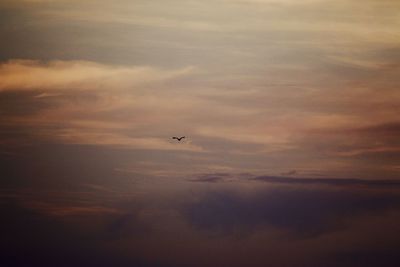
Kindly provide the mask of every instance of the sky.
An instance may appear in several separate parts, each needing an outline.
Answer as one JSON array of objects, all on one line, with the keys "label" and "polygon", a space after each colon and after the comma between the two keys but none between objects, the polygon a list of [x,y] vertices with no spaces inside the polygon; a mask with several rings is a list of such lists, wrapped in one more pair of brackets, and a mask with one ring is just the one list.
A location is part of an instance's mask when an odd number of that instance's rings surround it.
[{"label": "sky", "polygon": [[[0,223],[1,266],[154,266],[158,267],[313,266],[399,266],[400,226],[400,89],[400,2],[393,0],[154,0],[0,0],[0,211],[3,219]],[[181,141],[172,140],[171,136],[187,136]]]}]

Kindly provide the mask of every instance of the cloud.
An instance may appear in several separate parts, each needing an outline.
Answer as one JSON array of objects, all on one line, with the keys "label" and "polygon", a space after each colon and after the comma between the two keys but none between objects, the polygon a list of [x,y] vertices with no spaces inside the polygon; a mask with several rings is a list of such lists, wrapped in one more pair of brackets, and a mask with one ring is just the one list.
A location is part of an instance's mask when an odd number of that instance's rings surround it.
[{"label": "cloud", "polygon": [[[50,216],[22,206],[12,202],[1,202],[0,206],[0,210],[3,214],[7,214],[2,221],[0,230],[2,237],[0,242],[0,246],[3,252],[3,256],[0,260],[0,264],[4,266],[21,266],[28,265],[33,266],[110,266],[116,264],[120,266],[143,266],[143,261],[137,252],[131,252],[129,256],[125,255],[116,249],[110,249],[107,245],[106,240],[110,239],[110,233],[103,230],[107,221],[91,214],[83,219],[80,216],[75,222],[75,226],[59,218]],[[115,220],[114,215],[110,215],[111,219]],[[152,266],[158,266],[155,262]],[[116,233],[111,235],[117,237]]]},{"label": "cloud", "polygon": [[285,172],[281,173],[283,176],[288,175],[289,176],[298,174],[298,171],[296,170],[292,170]]},{"label": "cloud", "polygon": [[250,179],[254,180],[271,183],[286,184],[322,185],[337,186],[362,186],[381,187],[385,187],[400,186],[400,180],[385,180],[381,179],[377,180],[370,180],[342,178],[304,178],[300,177],[296,178],[277,176],[259,176]]},{"label": "cloud", "polygon": [[45,203],[30,203],[30,207],[38,211],[44,211],[47,215],[58,216],[77,216],[94,215],[121,214],[122,212],[117,209],[99,206],[60,206],[52,206]]},{"label": "cloud", "polygon": [[266,227],[275,227],[281,230],[289,232],[299,237],[313,237],[329,233],[346,227],[345,221],[350,218],[366,214],[380,214],[390,210],[394,210],[400,208],[400,199],[398,195],[393,195],[386,192],[371,193],[367,191],[354,192],[347,190],[315,189],[297,188],[280,188],[246,195],[225,191],[207,192],[198,200],[183,206],[182,213],[190,224],[201,230],[225,233],[230,233],[237,230],[247,232],[260,231]]},{"label": "cloud", "polygon": [[83,133],[79,130],[75,131],[62,131],[59,133],[55,133],[54,138],[63,142],[70,144],[78,144],[97,145],[112,146],[129,149],[142,149],[165,150],[191,151],[196,152],[204,152],[204,150],[200,147],[189,143],[185,143],[177,145],[173,143],[167,141],[169,137],[160,138],[142,137],[144,138],[130,137],[126,135],[114,134],[108,133],[104,134],[93,132],[95,133]]},{"label": "cloud", "polygon": [[[346,93],[337,90],[337,85],[329,84],[327,89],[318,83],[308,88],[303,84],[294,87],[289,84],[259,81],[257,77],[242,80],[243,84],[238,88],[228,84],[224,87],[209,80],[214,75],[212,70],[188,67],[167,69],[141,66],[125,66],[84,61],[52,61],[48,62],[15,60],[2,63],[0,75],[6,79],[0,81],[2,87],[0,95],[3,144],[57,143],[75,145],[107,146],[120,149],[189,152],[208,152],[208,166],[223,166],[231,171],[265,173],[284,173],[291,169],[320,171],[331,177],[336,177],[338,172],[343,172],[340,176],[363,177],[385,171],[384,177],[395,177],[398,173],[393,159],[382,164],[368,158],[376,154],[396,157],[399,145],[395,139],[397,112],[395,108],[400,97],[396,90],[373,85],[353,86],[345,83]],[[170,137],[178,133],[189,135],[188,142],[179,145],[169,142]],[[191,162],[197,166],[207,166],[205,159],[201,163]],[[362,158],[372,164],[360,164],[358,158]],[[222,73],[220,78],[229,81],[229,75]],[[325,166],[320,170],[315,170],[315,166]],[[252,90],[243,91],[248,85]],[[374,173],[366,167],[376,169]]]},{"label": "cloud", "polygon": [[188,181],[193,182],[200,182],[215,183],[224,181],[227,179],[232,178],[232,175],[228,173],[211,173],[209,174],[203,174],[191,179],[188,179]]},{"label": "cloud", "polygon": [[[5,255],[11,252],[24,252],[24,257],[1,258],[0,263],[7,266],[35,265],[44,266],[70,266],[74,265],[95,266],[143,266],[140,262],[156,267],[158,262],[167,265],[194,265],[193,260],[208,255],[201,266],[220,266],[221,262],[230,266],[243,266],[251,259],[257,259],[255,266],[281,266],[288,261],[278,255],[298,255],[289,265],[294,266],[300,262],[304,265],[324,266],[326,262],[335,262],[335,255],[367,250],[389,249],[395,247],[398,216],[390,215],[398,210],[399,202],[397,187],[371,186],[334,186],[309,183],[304,184],[288,183],[277,184],[252,181],[250,174],[231,174],[226,171],[219,171],[190,176],[171,176],[157,177],[142,174],[147,170],[156,171],[166,170],[155,163],[179,162],[170,169],[177,171],[180,165],[189,165],[189,174],[199,168],[192,163],[206,159],[208,155],[191,155],[188,159],[186,153],[144,151],[140,152],[98,146],[46,144],[19,148],[17,155],[0,155],[0,159],[3,164],[1,184],[0,209],[5,218],[0,222],[2,238],[0,244]],[[213,176],[222,178],[224,182],[211,183],[187,182],[188,177],[205,179]],[[119,166],[137,170],[131,173],[115,171]],[[277,257],[265,257],[266,250]],[[179,236],[180,242],[170,242]],[[139,167],[139,161],[148,160]]]},{"label": "cloud", "polygon": [[392,121],[394,122],[390,122],[382,124],[372,125],[356,129],[352,129],[353,131],[375,135],[396,135],[400,134],[400,122],[398,121]]},{"label": "cloud", "polygon": [[[129,126],[126,120],[115,120],[109,117],[118,116],[118,112],[127,113],[134,113],[129,120],[138,121],[141,125],[145,120],[141,118],[146,112],[150,113],[161,106],[172,107],[171,103],[144,91],[148,88],[165,87],[164,83],[189,75],[193,69],[189,67],[177,70],[164,70],[148,67],[126,67],[107,65],[84,61],[59,61],[43,62],[27,60],[12,60],[0,65],[0,102],[4,103],[0,112],[0,116],[4,118],[1,125],[9,131],[21,131],[34,132],[28,128],[34,128],[42,132],[42,137],[36,136],[38,138],[73,144],[104,145],[140,149],[203,151],[200,147],[186,142],[178,146],[168,141],[169,135],[161,137],[152,135],[148,136],[132,136],[125,131]],[[149,115],[146,120],[146,124],[152,124],[152,120]],[[163,115],[159,114],[155,119],[158,123]],[[101,113],[109,115],[100,116]]]},{"label": "cloud", "polygon": [[[114,1],[44,0],[0,0],[0,85],[0,154],[1,174],[0,209],[2,214],[0,247],[7,257],[0,258],[0,266],[158,266],[160,262],[173,266],[332,266],[379,265],[389,265],[386,255],[395,262],[399,214],[399,102],[399,1],[387,0],[210,0],[196,1],[174,0],[118,0]],[[184,143],[173,143],[170,137],[180,134],[188,136]]]},{"label": "cloud", "polygon": [[190,67],[178,70],[162,70],[149,67],[126,67],[105,65],[93,62],[85,61],[56,61],[44,62],[29,60],[11,60],[0,65],[0,91],[9,90],[38,90],[42,91],[49,90],[68,90],[113,89],[132,89],[136,86],[159,82],[171,79],[189,74],[194,69]]}]

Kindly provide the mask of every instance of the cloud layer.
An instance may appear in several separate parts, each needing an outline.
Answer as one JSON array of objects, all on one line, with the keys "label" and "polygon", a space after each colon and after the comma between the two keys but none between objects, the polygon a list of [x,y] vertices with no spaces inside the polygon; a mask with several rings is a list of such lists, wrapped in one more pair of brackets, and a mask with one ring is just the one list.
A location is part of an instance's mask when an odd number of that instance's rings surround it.
[{"label": "cloud layer", "polygon": [[[400,91],[399,1],[387,0],[190,0],[115,0],[0,0],[0,206],[1,266],[75,266],[238,267],[327,266],[354,267],[399,266],[400,176]],[[178,135],[187,137],[180,142],[170,138]]]},{"label": "cloud layer", "polygon": [[[4,144],[43,142],[111,146],[125,149],[183,151],[196,153],[197,162],[213,171],[225,171],[250,172],[263,174],[268,170],[273,176],[296,168],[307,175],[318,172],[330,177],[348,176],[367,178],[396,178],[399,170],[396,161],[400,148],[396,135],[399,95],[396,90],[381,83],[353,87],[351,91],[341,92],[337,85],[312,85],[311,89],[304,85],[276,84],[255,85],[253,81],[242,80],[251,88],[246,90],[226,85],[216,85],[214,81],[202,82],[213,76],[212,72],[203,68],[188,66],[171,70],[153,67],[112,65],[85,61],[56,61],[44,62],[29,60],[12,60],[2,64],[0,68],[0,101],[4,104],[0,115]],[[176,144],[169,137],[182,133],[190,137],[184,142]],[[201,153],[208,153],[209,162],[201,160]],[[373,72],[386,73],[386,67],[380,67]],[[350,90],[350,84],[342,85]],[[383,160],[375,160],[377,154]]]}]

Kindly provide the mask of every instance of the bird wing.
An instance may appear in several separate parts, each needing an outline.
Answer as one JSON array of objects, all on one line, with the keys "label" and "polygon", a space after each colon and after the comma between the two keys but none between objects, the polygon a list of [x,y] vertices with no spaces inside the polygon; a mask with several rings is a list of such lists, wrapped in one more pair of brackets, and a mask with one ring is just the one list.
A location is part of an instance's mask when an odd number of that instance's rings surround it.
[{"label": "bird wing", "polygon": [[179,141],[183,139],[184,137],[185,139],[185,136],[179,137],[174,137],[176,136],[172,137],[172,139],[177,139]]}]

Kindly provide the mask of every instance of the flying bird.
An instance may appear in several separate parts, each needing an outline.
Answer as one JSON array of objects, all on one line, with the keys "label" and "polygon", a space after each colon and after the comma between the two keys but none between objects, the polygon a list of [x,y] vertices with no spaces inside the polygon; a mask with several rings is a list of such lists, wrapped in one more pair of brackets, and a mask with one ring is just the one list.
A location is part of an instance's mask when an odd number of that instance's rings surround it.
[{"label": "flying bird", "polygon": [[185,139],[185,136],[179,137],[174,137],[176,136],[172,137],[172,139],[178,139],[176,140],[181,141],[184,137]]}]

